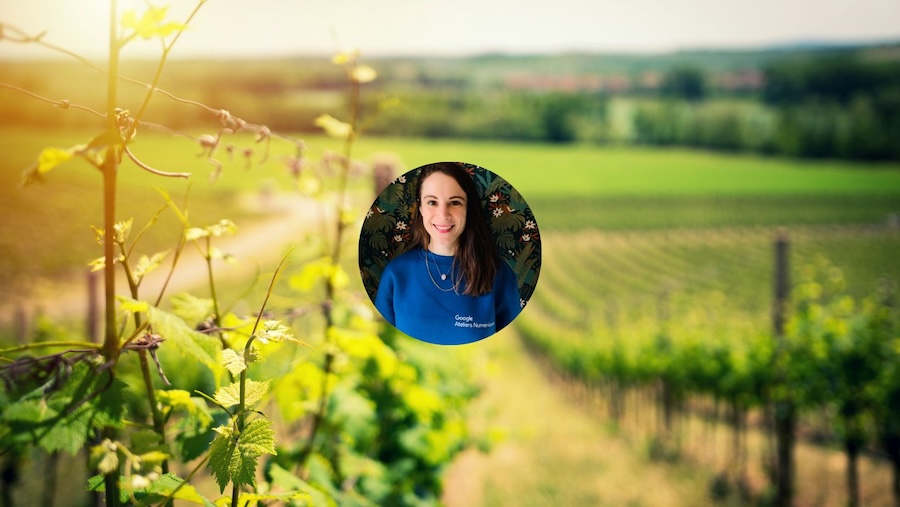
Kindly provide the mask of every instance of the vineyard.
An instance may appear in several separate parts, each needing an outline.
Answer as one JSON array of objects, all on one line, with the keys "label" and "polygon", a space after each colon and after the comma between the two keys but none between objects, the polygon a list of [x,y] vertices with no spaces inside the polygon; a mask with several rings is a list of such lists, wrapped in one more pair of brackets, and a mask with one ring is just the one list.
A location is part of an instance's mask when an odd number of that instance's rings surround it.
[{"label": "vineyard", "polygon": [[[895,229],[844,226],[791,228],[789,233],[790,275],[794,289],[784,336],[773,336],[772,311],[776,228],[727,228],[614,233],[593,231],[545,234],[548,245],[540,289],[517,325],[528,346],[556,374],[565,376],[579,399],[604,420],[610,419],[649,439],[650,453],[660,459],[704,459],[720,473],[711,487],[712,498],[775,498],[776,438],[770,405],[789,396],[797,411],[795,428],[800,442],[816,441],[821,457],[797,460],[798,505],[844,505],[850,497],[858,505],[889,505],[892,501],[889,475],[855,470],[861,457],[896,467],[896,434],[898,379],[896,285],[900,271],[897,259],[900,237]],[[831,482],[852,481],[850,486],[828,493],[821,486],[828,476],[814,461],[825,460],[830,448],[853,454],[845,474],[830,478]],[[731,435],[726,445],[719,440],[724,431]],[[710,460],[710,448],[720,455]]]}]

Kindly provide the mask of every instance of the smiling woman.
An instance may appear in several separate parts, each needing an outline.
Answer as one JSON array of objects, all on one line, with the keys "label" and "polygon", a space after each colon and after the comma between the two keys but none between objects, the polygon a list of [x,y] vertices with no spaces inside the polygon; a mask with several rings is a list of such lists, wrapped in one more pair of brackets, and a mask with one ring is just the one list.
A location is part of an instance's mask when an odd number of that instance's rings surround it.
[{"label": "smiling woman", "polygon": [[422,167],[399,178],[380,195],[368,213],[360,239],[360,271],[370,297],[387,322],[417,339],[438,344],[464,344],[487,338],[513,321],[532,293],[540,265],[540,246],[536,223],[527,206],[505,180],[476,166],[458,163],[436,163]]}]

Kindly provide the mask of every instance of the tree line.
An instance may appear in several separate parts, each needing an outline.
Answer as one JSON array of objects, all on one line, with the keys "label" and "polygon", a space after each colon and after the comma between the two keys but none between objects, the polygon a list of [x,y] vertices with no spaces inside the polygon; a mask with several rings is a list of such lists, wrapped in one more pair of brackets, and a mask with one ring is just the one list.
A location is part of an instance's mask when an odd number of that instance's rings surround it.
[{"label": "tree line", "polygon": [[[632,71],[602,77],[595,84],[588,74],[551,74],[562,70],[547,70],[548,85],[539,79],[530,86],[516,86],[514,77],[530,72],[529,60],[513,61],[489,74],[473,60],[467,63],[439,59],[398,63],[387,58],[374,64],[384,68],[384,79],[363,102],[369,114],[367,133],[378,135],[563,143],[580,142],[666,146],[672,145],[809,158],[836,158],[866,160],[900,160],[900,110],[900,68],[889,52],[864,49],[792,53],[784,57],[749,63],[745,72],[759,77],[732,88],[721,83],[722,70],[703,60],[683,60],[673,54],[668,70],[644,68],[636,62]],[[207,62],[201,65],[178,62],[181,78],[171,83],[174,90],[189,82],[191,94],[210,104],[229,104],[235,111],[263,119],[274,128],[298,132],[316,132],[315,118],[324,111],[333,115],[345,109],[340,75],[309,59],[251,63],[255,72],[239,75]],[[25,63],[0,63],[0,76],[13,83],[27,71],[30,81],[19,84],[52,97],[60,93],[50,65],[47,79],[35,78],[42,72]],[[0,122],[48,127],[50,120],[27,101],[0,100]],[[155,121],[186,129],[202,120],[162,103],[155,108]],[[630,84],[616,89],[610,76],[623,78]],[[411,78],[400,71],[408,66],[414,72]]]}]

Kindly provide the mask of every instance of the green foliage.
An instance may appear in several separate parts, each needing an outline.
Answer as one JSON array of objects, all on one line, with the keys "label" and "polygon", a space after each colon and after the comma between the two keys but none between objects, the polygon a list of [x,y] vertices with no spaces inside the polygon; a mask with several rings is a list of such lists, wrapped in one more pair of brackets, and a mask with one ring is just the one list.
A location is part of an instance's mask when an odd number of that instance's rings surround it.
[{"label": "green foliage", "polygon": [[[226,408],[240,404],[240,400],[241,382],[235,382],[227,386],[219,388],[215,394],[215,400],[221,405]],[[248,380],[244,383],[245,394],[244,405],[249,406],[254,405],[262,399],[267,393],[269,389],[269,381],[259,382]]]},{"label": "green foliage", "polygon": [[5,448],[31,443],[40,446],[48,452],[63,451],[76,454],[97,429],[108,427],[122,427],[124,418],[122,396],[122,385],[107,372],[100,370],[100,364],[80,362],[70,367],[54,372],[45,384],[17,399],[9,400],[0,413],[0,440]]},{"label": "green foliage", "polygon": [[705,98],[708,92],[707,88],[706,77],[700,68],[683,66],[668,71],[664,76],[660,91],[663,96],[693,101],[701,100]]},{"label": "green foliage", "polygon": [[188,293],[182,293],[169,298],[173,313],[188,323],[199,323],[205,321],[214,314],[214,305],[212,300],[207,298],[200,298]]},{"label": "green foliage", "polygon": [[234,376],[238,375],[247,368],[247,362],[244,356],[239,354],[232,349],[227,349],[223,351],[223,364],[228,371]]},{"label": "green foliage", "polygon": [[792,359],[786,370],[787,391],[802,404],[809,406],[829,405],[836,408],[835,428],[846,448],[857,450],[872,439],[866,417],[884,412],[879,394],[885,391],[885,373],[897,353],[893,350],[897,327],[891,330],[891,321],[897,319],[896,310],[882,295],[874,294],[860,301],[845,294],[844,276],[841,270],[821,258],[817,264],[809,267],[794,292],[794,303],[797,309],[788,326],[786,354]]},{"label": "green foliage", "polygon": [[42,175],[48,172],[57,165],[70,159],[73,155],[73,149],[46,148],[39,154],[36,170],[38,174]]},{"label": "green foliage", "polygon": [[219,367],[218,355],[220,346],[218,340],[211,336],[198,332],[187,325],[184,320],[170,313],[155,307],[148,307],[148,317],[154,331],[183,353],[205,365],[211,370],[216,371]]},{"label": "green foliage", "polygon": [[[120,480],[119,487],[120,501],[125,504],[135,500],[137,505],[155,505],[169,498],[209,507],[214,504],[198,493],[195,487],[190,485],[174,474],[167,473],[150,478],[143,478],[136,480],[123,476]],[[87,490],[101,492],[105,491],[104,479],[102,475],[97,475],[88,480]]]},{"label": "green foliage", "polygon": [[861,95],[868,95],[887,88],[900,86],[900,73],[893,61],[864,60],[860,55],[830,55],[822,58],[808,59],[801,61],[786,61],[768,66],[765,71],[766,81],[763,96],[768,103],[783,105],[810,100],[832,100],[846,104]]},{"label": "green foliage", "polygon": [[271,477],[271,482],[273,489],[280,490],[291,490],[308,496],[313,507],[328,507],[336,505],[335,502],[321,491],[313,487],[306,481],[294,474],[277,465],[273,465],[267,469],[267,475]]},{"label": "green foliage", "polygon": [[[243,318],[227,311],[216,288],[215,260],[232,258],[213,243],[223,236],[237,234],[237,224],[226,218],[205,227],[192,227],[186,210],[175,204],[168,191],[160,190],[166,203],[139,232],[131,236],[134,219],[117,221],[117,176],[126,157],[141,169],[158,176],[187,176],[158,170],[134,154],[132,146],[172,45],[188,24],[166,21],[167,9],[149,6],[142,16],[129,11],[121,20],[122,33],[111,33],[110,80],[120,73],[118,50],[135,39],[161,38],[163,54],[135,116],[120,105],[115,86],[108,89],[109,127],[85,145],[66,150],[44,149],[30,174],[34,180],[76,155],[102,171],[103,228],[93,228],[105,256],[91,264],[107,277],[107,288],[115,289],[114,271],[123,267],[131,297],[115,300],[114,290],[106,290],[104,344],[51,340],[47,347],[84,345],[84,350],[69,350],[32,360],[26,355],[11,361],[14,369],[0,398],[0,439],[10,446],[40,445],[49,452],[66,450],[72,453],[103,437],[89,449],[90,468],[101,473],[88,481],[88,490],[105,492],[107,503],[156,504],[176,500],[211,505],[188,483],[205,462],[223,493],[230,483],[233,495],[218,499],[214,505],[244,505],[312,499],[318,503],[351,505],[435,503],[439,495],[441,467],[465,445],[465,429],[459,409],[473,394],[443,393],[436,374],[405,363],[379,338],[371,314],[343,292],[351,281],[338,258],[340,247],[327,248],[295,274],[293,286],[306,293],[326,293],[319,305],[326,324],[318,334],[301,322],[306,334],[325,338],[313,359],[284,353],[284,342],[297,342],[294,326],[267,315],[267,307],[288,257],[278,266],[254,317]],[[211,296],[208,300],[187,294],[174,298],[171,312],[137,299],[141,282],[173,250],[156,250],[151,254],[136,253],[134,247],[170,207],[175,216],[174,261],[179,259],[186,241],[195,243],[206,266]],[[345,192],[360,112],[353,106],[348,123],[324,113],[318,123],[331,135],[347,142],[343,155],[324,156],[319,168],[302,170],[303,141],[292,142],[291,176],[301,193],[319,196],[322,190]],[[276,451],[273,421],[263,413],[273,376],[271,367],[309,373],[318,382],[313,390],[309,378],[296,379],[310,390],[302,411],[287,413],[303,420],[287,426],[299,448],[287,454]],[[213,118],[220,123],[218,134],[198,137],[217,179],[225,165],[213,158],[221,136],[241,129],[252,130],[267,159],[272,138],[287,138],[221,110]],[[336,57],[351,85],[353,105],[358,103],[360,86],[377,78],[375,69],[358,63],[357,52]],[[206,366],[213,378],[211,386],[184,385],[201,382],[177,370],[172,376],[182,382],[171,389],[156,389],[156,383],[171,384],[164,371],[165,362]],[[297,478],[289,479],[275,468],[265,484],[257,484],[256,469],[267,455],[309,475],[312,486]],[[336,224],[323,217],[326,239],[333,224],[339,246],[343,229],[355,219],[339,194]],[[170,461],[188,461],[207,455],[186,479],[166,472]],[[123,399],[121,378],[129,380],[129,394],[145,400]],[[297,436],[296,427],[312,426],[310,435]],[[242,150],[249,168],[253,160],[253,150]],[[42,344],[28,344],[11,352],[40,348]],[[444,399],[449,399],[456,412],[444,411]],[[408,430],[393,442],[398,426]],[[276,390],[290,384],[276,381]]]},{"label": "green foliage", "polygon": [[[590,123],[602,123],[605,119],[605,97],[583,93],[551,93],[501,92],[492,90],[477,94],[461,90],[404,90],[397,92],[398,106],[381,112],[367,127],[370,133],[433,138],[457,137],[471,139],[490,139],[519,141],[568,142],[587,138],[587,131],[581,132],[578,126]],[[377,109],[377,104],[367,104],[368,109]]]},{"label": "green foliage", "polygon": [[265,419],[255,419],[248,423],[242,432],[237,433],[230,426],[221,426],[216,429],[217,435],[210,448],[210,458],[208,466],[214,475],[222,492],[229,483],[255,486],[256,476],[257,459],[264,454],[276,455],[274,436],[275,432],[270,427],[272,423]]},{"label": "green foliage", "polygon": [[144,39],[148,39],[156,37],[164,38],[174,33],[180,32],[187,28],[187,25],[175,22],[164,22],[168,10],[168,6],[160,7],[151,7],[146,10],[139,20],[134,11],[128,11],[123,14],[121,21],[121,26],[126,29],[132,30],[134,34]]}]

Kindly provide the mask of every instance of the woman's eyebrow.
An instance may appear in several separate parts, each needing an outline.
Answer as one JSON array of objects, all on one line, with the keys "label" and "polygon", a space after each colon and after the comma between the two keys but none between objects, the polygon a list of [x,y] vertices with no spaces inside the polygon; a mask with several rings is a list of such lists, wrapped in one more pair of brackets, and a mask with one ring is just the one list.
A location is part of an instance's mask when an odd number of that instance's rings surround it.
[{"label": "woman's eyebrow", "polygon": [[[466,200],[465,196],[463,195],[457,195],[455,196],[451,196],[446,200],[456,199],[460,199],[464,201]],[[437,199],[437,196],[431,195],[425,195],[424,194],[423,199],[431,198],[432,199]]]}]

